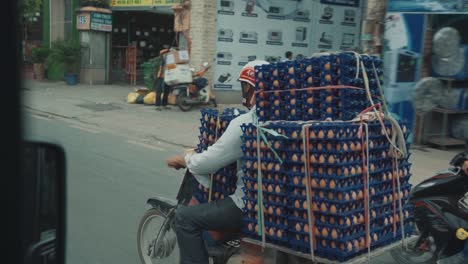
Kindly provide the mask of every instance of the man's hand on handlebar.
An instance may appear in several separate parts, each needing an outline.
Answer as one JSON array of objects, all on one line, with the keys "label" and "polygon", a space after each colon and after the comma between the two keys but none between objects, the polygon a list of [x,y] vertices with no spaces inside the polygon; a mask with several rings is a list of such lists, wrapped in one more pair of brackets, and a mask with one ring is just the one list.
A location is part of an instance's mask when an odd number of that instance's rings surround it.
[{"label": "man's hand on handlebar", "polygon": [[468,177],[468,160],[465,160],[462,166],[462,169],[466,176],[467,175]]},{"label": "man's hand on handlebar", "polygon": [[168,166],[177,170],[184,168],[186,168],[186,166],[185,159],[183,155],[176,155],[167,159],[166,162]]}]

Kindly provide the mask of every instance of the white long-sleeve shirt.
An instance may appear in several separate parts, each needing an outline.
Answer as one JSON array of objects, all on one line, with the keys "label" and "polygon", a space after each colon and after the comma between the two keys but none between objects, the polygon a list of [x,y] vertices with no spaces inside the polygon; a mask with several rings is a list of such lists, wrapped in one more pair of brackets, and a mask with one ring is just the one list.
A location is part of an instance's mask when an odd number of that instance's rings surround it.
[{"label": "white long-sleeve shirt", "polygon": [[230,196],[236,205],[242,210],[244,207],[243,197],[244,193],[242,189],[244,185],[242,178],[244,175],[242,168],[244,163],[243,159],[242,142],[241,137],[242,135],[241,124],[248,124],[253,122],[255,107],[253,107],[252,110],[247,113],[243,114],[232,120],[226,130],[216,143],[211,146],[205,151],[201,153],[189,154],[185,156],[186,165],[190,172],[194,175],[198,182],[208,189],[210,185],[210,175],[222,168],[237,161],[237,188],[234,194]]}]

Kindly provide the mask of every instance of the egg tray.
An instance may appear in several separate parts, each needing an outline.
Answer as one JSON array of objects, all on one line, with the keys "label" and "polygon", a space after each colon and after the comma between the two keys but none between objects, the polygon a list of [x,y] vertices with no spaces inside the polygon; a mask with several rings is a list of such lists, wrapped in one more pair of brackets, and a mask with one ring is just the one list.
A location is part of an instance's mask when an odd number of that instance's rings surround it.
[{"label": "egg tray", "polygon": [[[267,181],[269,180],[265,181],[262,181],[263,188],[262,188],[264,195],[266,194],[270,194],[280,196],[287,196],[286,187],[282,182],[272,181]],[[244,183],[247,190],[257,191],[256,190],[254,186],[258,185],[257,184],[257,180],[243,176],[242,180]]]}]

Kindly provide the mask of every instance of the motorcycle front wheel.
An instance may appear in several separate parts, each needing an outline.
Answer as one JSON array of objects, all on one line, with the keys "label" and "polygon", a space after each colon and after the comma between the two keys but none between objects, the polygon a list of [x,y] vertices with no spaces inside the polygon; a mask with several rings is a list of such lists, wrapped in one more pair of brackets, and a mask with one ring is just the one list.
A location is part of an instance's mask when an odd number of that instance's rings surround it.
[{"label": "motorcycle front wheel", "polygon": [[166,214],[157,209],[149,209],[142,218],[139,225],[137,235],[138,253],[142,264],[160,264],[179,263],[179,251],[175,232],[173,228],[173,214]]},{"label": "motorcycle front wheel", "polygon": [[192,104],[187,103],[186,100],[188,99],[187,95],[185,91],[181,91],[177,96],[177,104],[181,111],[186,112],[191,110],[192,106]]}]

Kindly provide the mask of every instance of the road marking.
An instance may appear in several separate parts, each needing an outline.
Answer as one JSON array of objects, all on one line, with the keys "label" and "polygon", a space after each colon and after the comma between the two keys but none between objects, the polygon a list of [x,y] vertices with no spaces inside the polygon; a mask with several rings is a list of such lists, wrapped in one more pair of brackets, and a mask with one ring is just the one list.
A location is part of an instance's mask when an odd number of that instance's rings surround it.
[{"label": "road marking", "polygon": [[89,128],[88,128],[77,125],[71,125],[70,127],[85,131],[91,133],[95,134],[99,134],[101,132],[95,129]]},{"label": "road marking", "polygon": [[152,145],[149,145],[142,142],[132,141],[134,140],[128,140],[127,143],[128,143],[140,146],[151,149],[161,151],[166,151],[166,149]]},{"label": "road marking", "polygon": [[31,117],[39,119],[48,121],[52,121],[52,119],[45,117],[39,115],[31,114]]}]

